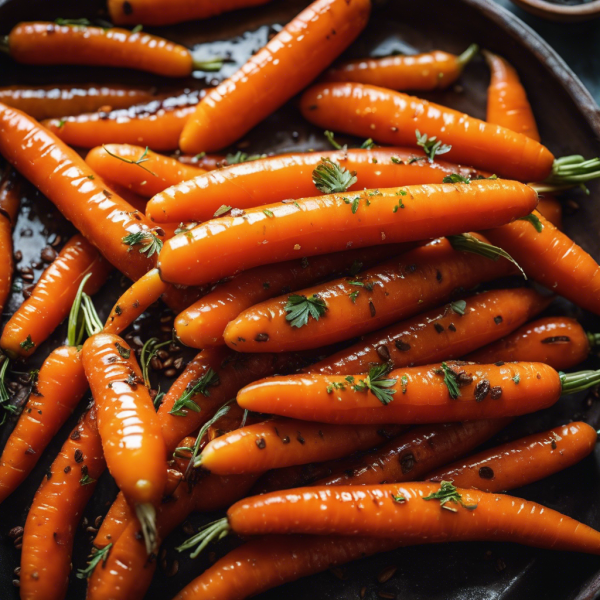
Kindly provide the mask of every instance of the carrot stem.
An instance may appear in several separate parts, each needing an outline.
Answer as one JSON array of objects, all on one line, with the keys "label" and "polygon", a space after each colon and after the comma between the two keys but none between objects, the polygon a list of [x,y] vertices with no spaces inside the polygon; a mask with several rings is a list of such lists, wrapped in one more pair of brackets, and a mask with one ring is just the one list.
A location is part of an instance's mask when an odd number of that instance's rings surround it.
[{"label": "carrot stem", "polygon": [[84,318],[85,327],[89,337],[101,333],[103,329],[103,325],[99,318],[92,301],[89,295],[83,292],[82,297],[82,307]]},{"label": "carrot stem", "polygon": [[195,558],[203,551],[206,546],[214,540],[220,540],[229,534],[230,528],[227,518],[222,518],[199,529],[198,533],[187,540],[175,549],[180,552],[197,546],[190,556],[191,558]]},{"label": "carrot stem", "polygon": [[188,468],[193,467],[195,468],[201,466],[201,458],[198,453],[202,439],[206,434],[211,426],[218,420],[229,412],[231,405],[236,399],[232,399],[221,407],[210,420],[203,425],[199,432],[193,448]]},{"label": "carrot stem", "polygon": [[457,58],[457,62],[460,66],[461,70],[469,62],[470,62],[479,51],[479,47],[477,44],[473,43],[461,54]]},{"label": "carrot stem", "polygon": [[571,155],[555,159],[550,176],[542,182],[556,186],[561,186],[567,184],[577,184],[586,182],[600,177],[600,158],[595,158],[586,160],[582,155]]},{"label": "carrot stem", "polygon": [[583,391],[600,384],[600,370],[588,370],[572,373],[560,373],[560,377],[562,388],[562,395],[572,394]]},{"label": "carrot stem", "polygon": [[207,59],[201,59],[198,57],[196,57],[192,54],[193,59],[192,64],[193,69],[208,72],[216,72],[221,70],[223,66],[225,59],[222,57],[214,57]]},{"label": "carrot stem", "polygon": [[136,505],[135,510],[136,514],[141,526],[147,553],[150,555],[155,549],[157,542],[156,517],[156,511],[154,507],[151,503],[146,502]]}]

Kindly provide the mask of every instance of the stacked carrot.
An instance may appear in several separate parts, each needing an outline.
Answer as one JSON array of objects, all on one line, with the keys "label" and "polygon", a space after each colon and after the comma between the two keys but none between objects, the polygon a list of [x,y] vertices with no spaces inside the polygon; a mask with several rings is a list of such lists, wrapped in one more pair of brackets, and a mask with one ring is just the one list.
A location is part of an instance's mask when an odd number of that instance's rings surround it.
[{"label": "stacked carrot", "polygon": [[[278,33],[234,75],[209,92],[184,91],[176,95],[124,86],[50,86],[38,89],[14,86],[0,90],[0,154],[9,162],[0,183],[0,306],[7,301],[13,269],[11,233],[19,202],[17,171],[42,191],[77,230],[5,325],[0,338],[0,411],[16,416],[4,382],[16,365],[33,354],[68,315],[68,342],[47,355],[0,458],[0,503],[16,490],[90,386],[93,401],[69,436],[34,497],[24,529],[20,587],[23,600],[61,600],[67,591],[75,528],[100,476],[107,468],[120,490],[97,534],[88,564],[77,576],[89,579],[88,600],[141,600],[150,585],[160,543],[193,511],[227,510],[226,517],[208,525],[179,547],[195,555],[224,535],[259,536],[218,561],[177,595],[178,600],[236,600],[360,557],[412,544],[478,540],[511,541],[538,547],[600,554],[600,532],[536,503],[500,494],[571,466],[593,452],[597,432],[578,421],[479,452],[474,451],[518,417],[550,407],[562,397],[600,385],[600,371],[561,372],[581,364],[600,343],[600,335],[563,316],[539,316],[553,300],[551,294],[503,283],[504,278],[531,279],[585,309],[600,315],[600,266],[561,230],[560,201],[550,195],[600,177],[600,159],[556,158],[541,142],[534,115],[516,71],[502,57],[483,51],[491,72],[486,122],[404,93],[408,90],[435,90],[450,86],[479,51],[475,44],[458,56],[443,52],[333,63],[369,22],[370,0],[316,0]],[[98,27],[86,21],[19,23],[1,43],[13,60],[30,64],[78,64],[132,68],[176,78],[219,65],[197,61],[188,49],[140,31]],[[324,129],[333,150],[276,156],[206,155],[232,144],[300,91],[303,118]],[[108,1],[114,23],[164,25],[262,4],[268,0],[233,0],[222,3],[154,0]],[[139,352],[120,335],[160,297],[175,311],[174,342],[147,339]],[[150,367],[164,345],[178,341],[199,351],[163,395],[151,388]],[[106,281],[112,266],[134,281],[117,299],[103,325],[90,298]],[[339,145],[332,131],[369,138],[358,149]],[[68,144],[91,148],[84,161]],[[154,151],[179,149],[189,155],[163,156]],[[486,292],[473,288],[502,280]]]}]

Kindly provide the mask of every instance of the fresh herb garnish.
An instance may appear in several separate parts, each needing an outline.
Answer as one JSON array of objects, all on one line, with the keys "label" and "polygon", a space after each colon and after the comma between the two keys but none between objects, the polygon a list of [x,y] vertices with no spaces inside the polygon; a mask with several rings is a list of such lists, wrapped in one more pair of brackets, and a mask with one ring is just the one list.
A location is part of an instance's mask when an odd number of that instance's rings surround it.
[{"label": "fresh herb garnish", "polygon": [[442,181],[444,183],[460,183],[469,184],[471,183],[471,179],[467,177],[463,176],[459,174],[454,173],[444,177]]},{"label": "fresh herb garnish", "polygon": [[444,154],[450,151],[452,147],[450,145],[444,144],[434,136],[430,138],[427,133],[423,134],[416,130],[417,145],[422,147],[430,162],[434,161],[436,155]]},{"label": "fresh herb garnish", "polygon": [[531,223],[538,233],[541,233],[543,230],[543,225],[540,220],[535,214],[532,213],[524,217],[521,217],[517,220],[522,220],[527,221]]},{"label": "fresh herb garnish", "polygon": [[274,214],[271,210],[267,209],[263,209],[263,213],[269,218],[274,218]]},{"label": "fresh herb garnish", "polygon": [[520,382],[520,375],[518,372],[512,379],[515,384],[519,384]]},{"label": "fresh herb garnish", "polygon": [[407,390],[408,383],[408,379],[407,375],[403,375],[401,378],[401,390],[403,394],[405,394]]},{"label": "fresh herb garnish", "polygon": [[333,148],[337,150],[341,150],[344,148],[335,140],[334,136],[334,133],[330,131],[326,130],[324,133],[324,135]]},{"label": "fresh herb garnish", "polygon": [[452,302],[450,305],[451,309],[456,313],[462,316],[466,313],[465,312],[467,304],[465,300],[459,300]]},{"label": "fresh herb garnish", "polygon": [[250,155],[241,151],[237,151],[235,154],[227,154],[226,159],[226,163],[229,165],[255,161],[265,157],[267,155],[261,154],[263,155],[258,154]]},{"label": "fresh herb garnish", "polygon": [[145,254],[149,258],[155,254],[159,254],[163,246],[163,241],[160,239],[150,231],[142,230],[137,232],[131,233],[122,238],[122,242],[131,247],[140,245],[139,252]]},{"label": "fresh herb garnish", "polygon": [[334,389],[335,390],[345,391],[346,387],[344,383],[342,382],[332,382],[327,386],[326,391],[329,394],[333,393]]},{"label": "fresh herb garnish", "polygon": [[67,26],[78,26],[85,27],[92,26],[92,23],[87,19],[83,18],[77,19],[72,19],[58,18],[54,21],[56,25]]},{"label": "fresh herb garnish", "polygon": [[400,494],[396,495],[392,494],[392,499],[397,503],[402,503],[406,501],[406,497]]},{"label": "fresh herb garnish", "polygon": [[141,32],[143,29],[143,25],[139,24],[132,28],[131,33],[133,33],[133,34]]},{"label": "fresh herb garnish", "polygon": [[352,185],[357,182],[356,172],[349,172],[346,168],[341,166],[327,158],[322,158],[320,163],[313,171],[312,176],[313,182],[319,191],[325,194],[336,193],[343,193]]},{"label": "fresh herb garnish", "polygon": [[88,566],[84,569],[79,569],[76,575],[78,579],[86,579],[90,577],[96,567],[100,562],[105,563],[108,557],[108,555],[113,544],[109,542],[104,548],[100,549],[93,548],[93,553],[89,557],[87,564]]},{"label": "fresh herb garnish", "polygon": [[290,326],[299,328],[307,324],[310,317],[318,321],[320,317],[324,316],[327,309],[326,302],[314,294],[309,298],[303,295],[297,295],[295,294],[288,297],[288,300],[284,308],[287,314],[286,321],[290,322]]},{"label": "fresh herb garnish", "polygon": [[374,142],[372,138],[368,138],[361,144],[360,148],[363,149],[370,149],[374,147]]},{"label": "fresh herb garnish", "polygon": [[32,340],[32,338],[30,334],[29,334],[26,339],[19,344],[22,349],[26,351],[28,351],[34,348],[35,344]]},{"label": "fresh herb garnish", "polygon": [[80,479],[80,481],[79,481],[82,486],[87,485],[88,485],[95,482],[97,480],[92,478],[86,473],[84,473]]},{"label": "fresh herb garnish", "polygon": [[477,504],[473,505],[466,505],[463,501],[461,495],[451,481],[442,481],[440,485],[440,489],[421,499],[426,501],[435,500],[439,500],[441,507],[456,513],[456,509],[455,509],[445,505],[449,502],[453,502],[459,504],[465,508],[471,510],[477,509]]},{"label": "fresh herb garnish", "polygon": [[176,416],[186,416],[188,412],[184,409],[189,409],[195,412],[200,412],[201,408],[192,400],[195,395],[201,394],[207,397],[211,395],[208,388],[219,384],[219,378],[216,372],[210,367],[197,381],[189,383],[186,389],[175,402],[169,413]]},{"label": "fresh herb garnish", "polygon": [[348,295],[354,305],[355,301],[356,303],[356,299],[359,294],[359,292],[358,290],[350,293]]},{"label": "fresh herb garnish", "polygon": [[115,346],[120,356],[125,359],[129,359],[131,354],[131,350],[122,346],[119,342],[115,342]]},{"label": "fresh herb garnish", "polygon": [[225,214],[231,210],[232,206],[225,205],[221,205],[215,212],[213,215],[214,218],[217,218]]},{"label": "fresh herb garnish", "polygon": [[402,165],[400,164],[404,164],[404,163],[400,158],[396,156],[392,156],[390,160],[391,160],[392,163]]},{"label": "fresh herb garnish", "polygon": [[58,127],[59,129],[63,128],[66,122],[67,121],[63,118],[61,118],[58,123]]},{"label": "fresh herb garnish", "polygon": [[129,164],[136,165],[152,175],[156,177],[158,176],[155,173],[142,164],[148,161],[149,159],[148,155],[149,149],[147,146],[141,156],[136,160],[129,159],[118,155],[112,152],[103,144],[103,149],[112,157],[122,161]]},{"label": "fresh herb garnish", "polygon": [[359,382],[353,385],[353,390],[360,392],[366,391],[370,391],[382,404],[386,405],[392,402],[396,389],[391,389],[396,383],[398,379],[387,379],[386,377],[391,370],[388,364],[376,365],[369,370],[369,373],[365,379],[360,379]]},{"label": "fresh herb garnish", "polygon": [[450,397],[453,399],[456,399],[461,396],[461,393],[458,385],[456,373],[443,361],[440,369],[435,369],[434,372],[439,375],[444,375],[444,383],[448,389]]}]

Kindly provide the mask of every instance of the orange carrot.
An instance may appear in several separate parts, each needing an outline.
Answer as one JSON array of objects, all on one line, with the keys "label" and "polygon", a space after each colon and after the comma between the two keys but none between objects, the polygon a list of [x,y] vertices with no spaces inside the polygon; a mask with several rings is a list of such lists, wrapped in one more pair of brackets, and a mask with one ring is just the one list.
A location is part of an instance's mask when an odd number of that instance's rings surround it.
[{"label": "orange carrot", "polygon": [[178,151],[172,156],[185,165],[189,165],[201,168],[207,171],[214,170],[234,163],[230,163],[227,156],[219,154],[210,154],[202,153],[194,155],[188,155],[182,154]]},{"label": "orange carrot", "polygon": [[11,290],[11,285],[14,267],[12,233],[19,207],[20,199],[20,184],[14,171],[7,166],[0,178],[0,255],[4,257],[0,264],[0,312],[3,310]]},{"label": "orange carrot", "polygon": [[562,229],[562,203],[552,196],[545,194],[539,197],[539,201],[536,210],[546,219],[554,225],[558,230]]}]

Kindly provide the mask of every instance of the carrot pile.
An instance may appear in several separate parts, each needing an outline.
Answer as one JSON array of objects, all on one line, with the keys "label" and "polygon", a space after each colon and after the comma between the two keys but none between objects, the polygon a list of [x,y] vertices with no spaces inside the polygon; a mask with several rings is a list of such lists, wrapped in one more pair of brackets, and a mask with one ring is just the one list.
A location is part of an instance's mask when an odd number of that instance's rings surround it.
[{"label": "carrot pile", "polygon": [[[0,456],[0,503],[18,500],[29,507],[21,534],[20,595],[23,600],[60,600],[67,595],[72,566],[87,583],[87,600],[143,600],[161,557],[161,544],[193,512],[227,511],[178,546],[193,557],[228,534],[250,539],[214,563],[174,596],[180,600],[239,600],[351,560],[409,545],[458,541],[503,541],[556,550],[600,554],[600,531],[540,504],[505,493],[575,465],[593,452],[597,438],[594,423],[583,422],[573,394],[600,386],[600,371],[589,368],[600,342],[600,332],[583,328],[587,311],[600,316],[600,265],[562,229],[562,192],[600,177],[600,158],[557,157],[545,146],[517,70],[500,55],[481,49],[490,74],[485,121],[405,93],[448,89],[480,54],[475,43],[458,56],[438,49],[414,55],[339,60],[370,21],[371,0],[314,0],[227,79],[206,90],[86,84],[0,87],[0,306],[7,315],[0,337],[0,425],[10,429]],[[83,19],[17,23],[0,44],[11,60],[28,65],[78,65],[140,70],[174,79],[221,69],[226,57],[200,59],[191,49],[145,32],[142,28],[210,18],[235,9],[257,10],[269,1],[107,0],[107,10],[116,27]],[[28,179],[77,231],[44,250],[48,265],[39,277],[19,266],[20,277],[33,283],[19,307],[12,282],[22,254],[14,253],[12,236]],[[323,130],[322,151],[251,154],[243,138],[298,94],[301,118]],[[119,489],[95,535],[87,563],[72,552],[81,517],[105,471]],[[504,428],[561,400],[561,422],[516,440]],[[34,480],[53,439],[62,445],[31,499],[18,487],[29,477]],[[93,296],[108,286],[113,308],[100,321]],[[66,319],[66,343],[53,349],[48,341]],[[85,411],[65,439],[60,427],[86,403]],[[148,329],[160,302],[171,308]],[[576,305],[566,315],[558,295]],[[341,145],[341,133],[362,139]]]}]

